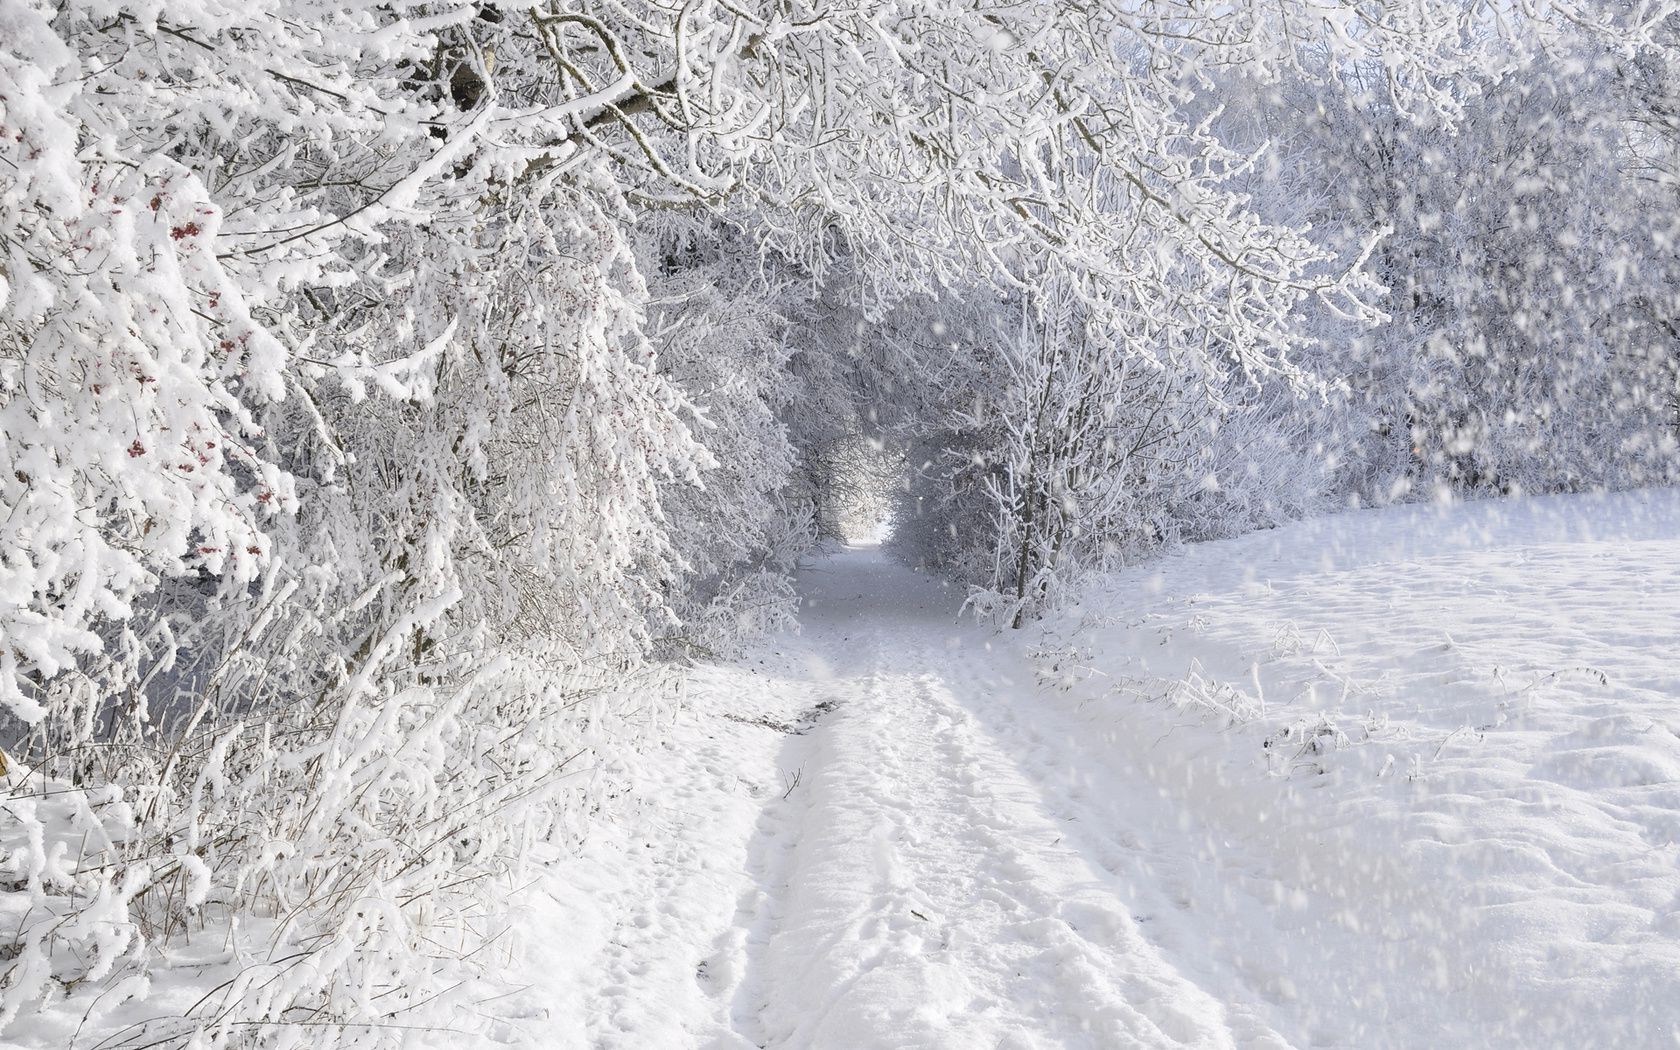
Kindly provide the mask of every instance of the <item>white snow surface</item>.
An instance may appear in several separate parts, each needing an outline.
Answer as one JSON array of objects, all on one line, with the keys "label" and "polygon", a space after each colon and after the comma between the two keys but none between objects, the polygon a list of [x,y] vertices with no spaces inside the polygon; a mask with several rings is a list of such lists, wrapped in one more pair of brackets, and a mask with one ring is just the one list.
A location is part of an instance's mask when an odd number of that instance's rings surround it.
[{"label": "white snow surface", "polygon": [[[814,558],[803,575],[803,627],[736,662],[699,667],[661,745],[628,757],[634,792],[611,800],[581,852],[550,858],[512,900],[514,936],[494,941],[501,978],[470,997],[498,1043],[535,1050],[775,1050],[1383,1047],[1639,1048],[1680,1043],[1680,493],[1669,491],[1351,513],[1182,550],[1092,582],[1074,608],[1026,631],[997,631],[961,616],[962,593],[861,547]],[[184,1011],[221,977],[216,936],[144,983],[110,997],[103,1015],[74,1000],[12,1027],[0,1047],[109,1046],[127,1019]],[[415,1032],[414,1045],[459,1048],[456,1034]]]},{"label": "white snow surface", "polygon": [[863,547],[814,561],[804,576],[803,630],[734,665],[700,668],[665,746],[638,757],[639,793],[620,799],[584,853],[559,861],[517,902],[525,937],[507,969],[524,990],[499,1002],[510,1041],[539,1048],[621,1048],[1662,1047],[1680,1043],[1680,567],[1680,494],[1664,492],[1352,513],[1181,551],[1093,582],[1077,607],[1033,630],[1000,633],[959,618],[960,595]]}]

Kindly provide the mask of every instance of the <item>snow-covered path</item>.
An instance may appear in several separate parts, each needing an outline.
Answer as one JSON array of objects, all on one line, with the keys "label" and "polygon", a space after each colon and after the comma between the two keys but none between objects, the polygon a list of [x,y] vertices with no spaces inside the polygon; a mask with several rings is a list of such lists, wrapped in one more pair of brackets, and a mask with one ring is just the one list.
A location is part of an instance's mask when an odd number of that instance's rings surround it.
[{"label": "snow-covered path", "polygon": [[[516,1026],[544,1046],[776,1048],[1109,1048],[1135,1046],[1289,1046],[1265,1022],[1266,1010],[1215,950],[1225,937],[1205,929],[1192,902],[1209,887],[1210,836],[1180,813],[1163,815],[1153,787],[1119,769],[1092,769],[1050,709],[1030,711],[1031,672],[1024,659],[985,629],[958,621],[956,594],[864,547],[824,560],[806,574],[803,631],[758,667],[709,667],[693,688],[694,735],[681,732],[640,773],[650,805],[555,872],[532,926],[567,931],[524,962],[530,1024]],[[1235,891],[1214,875],[1212,891],[1228,902]]]},{"label": "snow-covered path", "polygon": [[[1665,825],[1674,781],[1648,781],[1644,828],[1624,853],[1603,852],[1627,822],[1585,823],[1576,802],[1547,803],[1556,784],[1517,779],[1467,795],[1459,770],[1515,768],[1492,725],[1433,737],[1401,723],[1301,744],[1276,728],[1300,717],[1275,697],[1296,653],[1313,676],[1339,666],[1326,643],[1272,645],[1277,655],[1242,659],[1257,692],[1268,677],[1273,711],[1226,729],[1191,708],[1044,687],[1037,679],[1057,658],[1028,659],[1019,633],[996,634],[957,617],[958,594],[863,547],[816,560],[804,576],[803,629],[745,661],[698,669],[685,713],[631,773],[639,786],[579,857],[564,858],[528,894],[527,946],[508,961],[525,992],[499,1004],[509,1042],[548,1048],[855,1050],[910,1048],[1326,1047],[1672,1045],[1680,1030],[1680,873]],[[1177,660],[1186,628],[1158,641],[1154,618],[1110,641],[1109,661],[1125,649]],[[1631,705],[1616,717],[1652,727],[1640,738],[1650,761],[1680,750],[1679,724]],[[1342,590],[1336,630],[1394,608],[1392,595]],[[1539,841],[1560,864],[1578,846],[1600,850],[1603,879],[1536,862]],[[1267,773],[1276,741],[1320,757],[1309,772]],[[1204,590],[1139,597],[1148,609],[1207,605]],[[1413,701],[1395,662],[1395,718]],[[1444,843],[1465,843],[1454,866],[1438,861]],[[1244,630],[1295,639],[1268,619]],[[1488,750],[1453,759],[1473,736]],[[1222,650],[1196,640],[1204,662]],[[1434,670],[1417,679],[1432,697]]]},{"label": "snow-covered path", "polygon": [[1050,791],[1037,770],[1054,764],[1054,746],[1009,720],[999,699],[1020,691],[1009,653],[995,653],[985,632],[955,626],[949,594],[865,549],[834,560],[810,585],[805,634],[813,655],[833,671],[812,681],[813,698],[834,708],[809,735],[798,779],[754,865],[763,891],[756,903],[745,978],[732,1006],[735,1027],[750,1045],[778,1047],[1099,1047],[1193,1045],[1259,1046],[1265,1029],[1230,1015],[1153,942],[1113,854],[1142,848],[1121,829],[1118,837],[1083,819],[1077,801]]}]

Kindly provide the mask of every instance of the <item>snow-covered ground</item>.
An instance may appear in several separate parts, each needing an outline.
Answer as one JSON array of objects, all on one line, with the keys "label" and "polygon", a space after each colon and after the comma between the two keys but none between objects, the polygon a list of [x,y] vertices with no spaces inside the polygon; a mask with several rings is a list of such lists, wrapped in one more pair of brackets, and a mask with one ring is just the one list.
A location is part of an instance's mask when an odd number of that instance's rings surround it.
[{"label": "snow-covered ground", "polygon": [[528,937],[508,968],[526,990],[503,1001],[508,1038],[541,1047],[1015,1048],[1159,1046],[1663,1047],[1680,1037],[1680,499],[1670,492],[1348,514],[1184,551],[1094,583],[1079,607],[1036,630],[998,634],[959,620],[960,595],[861,548],[815,562],[806,574],[804,628],[738,665],[703,668],[666,746],[640,758],[642,784],[582,856],[560,862],[520,905]]},{"label": "snow-covered ground", "polygon": [[[517,937],[495,942],[503,983],[460,992],[462,1008],[494,1017],[493,1039],[534,1050],[816,1050],[1159,1047],[1675,1047],[1680,1033],[1680,492],[1353,513],[1182,551],[1092,583],[1080,605],[1032,630],[999,633],[960,617],[961,594],[862,547],[815,559],[803,575],[803,628],[732,664],[699,667],[661,745],[631,758],[636,792],[613,799],[581,854],[556,858],[511,900]],[[96,1046],[107,1035],[67,1008],[6,1033],[29,1047]],[[159,974],[146,1011],[184,1008],[202,994],[190,965]],[[432,1032],[414,1042],[456,1048],[456,1036]]]}]

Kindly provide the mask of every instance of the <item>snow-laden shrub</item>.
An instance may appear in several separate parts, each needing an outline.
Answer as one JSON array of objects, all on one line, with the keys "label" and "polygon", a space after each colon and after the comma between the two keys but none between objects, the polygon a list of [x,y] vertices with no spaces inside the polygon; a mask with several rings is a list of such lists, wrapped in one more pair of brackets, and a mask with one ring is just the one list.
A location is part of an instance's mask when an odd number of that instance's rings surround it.
[{"label": "snow-laden shrub", "polygon": [[648,337],[658,351],[658,371],[687,398],[691,428],[713,459],[700,485],[676,476],[660,486],[660,503],[680,572],[666,596],[675,619],[659,628],[666,642],[692,653],[716,655],[734,652],[743,638],[791,624],[795,602],[789,573],[814,540],[814,523],[794,481],[800,458],[788,431],[787,412],[798,391],[788,368],[791,351],[783,308],[792,276],[763,264],[745,265],[743,238],[716,223],[672,217],[646,230],[639,242],[640,269],[649,275]]},{"label": "snow-laden shrub", "polygon": [[1134,352],[1066,298],[1058,310],[1029,311],[986,332],[970,323],[961,329],[985,360],[972,386],[954,394],[942,417],[949,429],[919,436],[910,449],[911,478],[899,501],[896,549],[971,585],[970,608],[984,618],[1016,626],[1036,611],[1055,606],[1084,573],[1118,567],[1170,543],[1207,539],[1280,523],[1325,505],[1330,482],[1306,407],[1324,396],[1288,374],[1264,377],[1163,366]]},{"label": "snow-laden shrub", "polygon": [[[505,934],[504,902],[534,841],[575,841],[627,750],[670,708],[669,674],[649,657],[671,631],[684,569],[662,501],[716,462],[695,437],[696,413],[644,334],[646,291],[623,227],[623,196],[597,166],[573,166],[567,180],[511,186],[486,143],[494,111],[437,86],[422,66],[465,54],[431,34],[483,14],[358,7],[60,11],[13,5],[0,15],[0,224],[6,231],[0,335],[0,548],[0,737],[7,784],[0,820],[0,1025],[72,995],[98,1013],[139,992],[159,952],[178,953],[196,936],[222,942],[202,1003],[119,1038],[139,1044],[375,1045],[454,1016],[463,966]],[[745,572],[736,586],[782,599],[775,586]],[[734,636],[722,622],[705,626],[714,645]]]},{"label": "snow-laden shrub", "polygon": [[[497,907],[535,841],[576,839],[611,757],[635,742],[669,694],[646,655],[678,561],[660,524],[659,487],[711,462],[689,435],[682,396],[654,371],[625,296],[639,294],[624,244],[583,198],[556,224],[526,210],[485,235],[498,253],[520,244],[522,266],[478,275],[436,268],[441,251],[415,250],[408,275],[435,314],[361,306],[343,342],[341,371],[300,369],[291,379],[306,396],[260,414],[265,435],[292,434],[298,445],[271,449],[304,494],[296,514],[274,520],[262,538],[268,568],[242,591],[205,573],[169,575],[130,601],[133,615],[112,625],[106,651],[41,685],[40,716],[17,737],[4,847],[22,896],[8,904],[21,950],[4,973],[7,1011],[44,1004],[82,985],[145,972],[147,945],[168,945],[206,924],[227,929],[229,978],[189,1017],[145,1030],[147,1040],[202,1033],[216,1045],[270,1019],[276,1045],[386,1039],[394,1027],[339,1030],[344,1019],[380,1017],[383,1025],[425,1025],[449,1009],[459,976],[451,958],[503,933]],[[358,345],[357,336],[436,323],[423,360],[380,370],[377,345]],[[570,249],[538,264],[532,258],[559,237]]]}]

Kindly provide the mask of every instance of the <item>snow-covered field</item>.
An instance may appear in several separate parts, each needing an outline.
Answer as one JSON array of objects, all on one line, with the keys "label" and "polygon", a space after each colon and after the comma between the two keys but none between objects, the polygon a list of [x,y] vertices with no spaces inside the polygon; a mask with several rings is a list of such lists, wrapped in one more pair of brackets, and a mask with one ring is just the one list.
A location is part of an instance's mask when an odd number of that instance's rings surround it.
[{"label": "snow-covered field", "polygon": [[1664,493],[1353,513],[1184,551],[1093,584],[1081,606],[1037,630],[999,635],[957,619],[960,596],[861,548],[815,562],[805,576],[805,628],[736,666],[704,668],[666,747],[641,757],[644,790],[613,815],[612,830],[528,892],[527,948],[510,958],[510,977],[529,987],[504,1002],[509,1038],[540,1047],[1469,1047],[1663,1047],[1680,1040],[1680,677],[1673,658],[1680,625],[1680,495]]},{"label": "snow-covered field", "polygon": [[1680,670],[1674,659],[1680,624],[1680,497],[1667,492],[1350,514],[1185,550],[1163,562],[1110,578],[1048,632],[1050,676],[1074,685],[1054,706],[1076,726],[1069,766],[1124,767],[1144,778],[1176,820],[1206,828],[1200,863],[1220,874],[1184,909],[1214,920],[1211,953],[1232,960],[1237,983],[1268,1000],[1292,1042],[1343,1045],[1671,1046],[1680,1040]]}]

